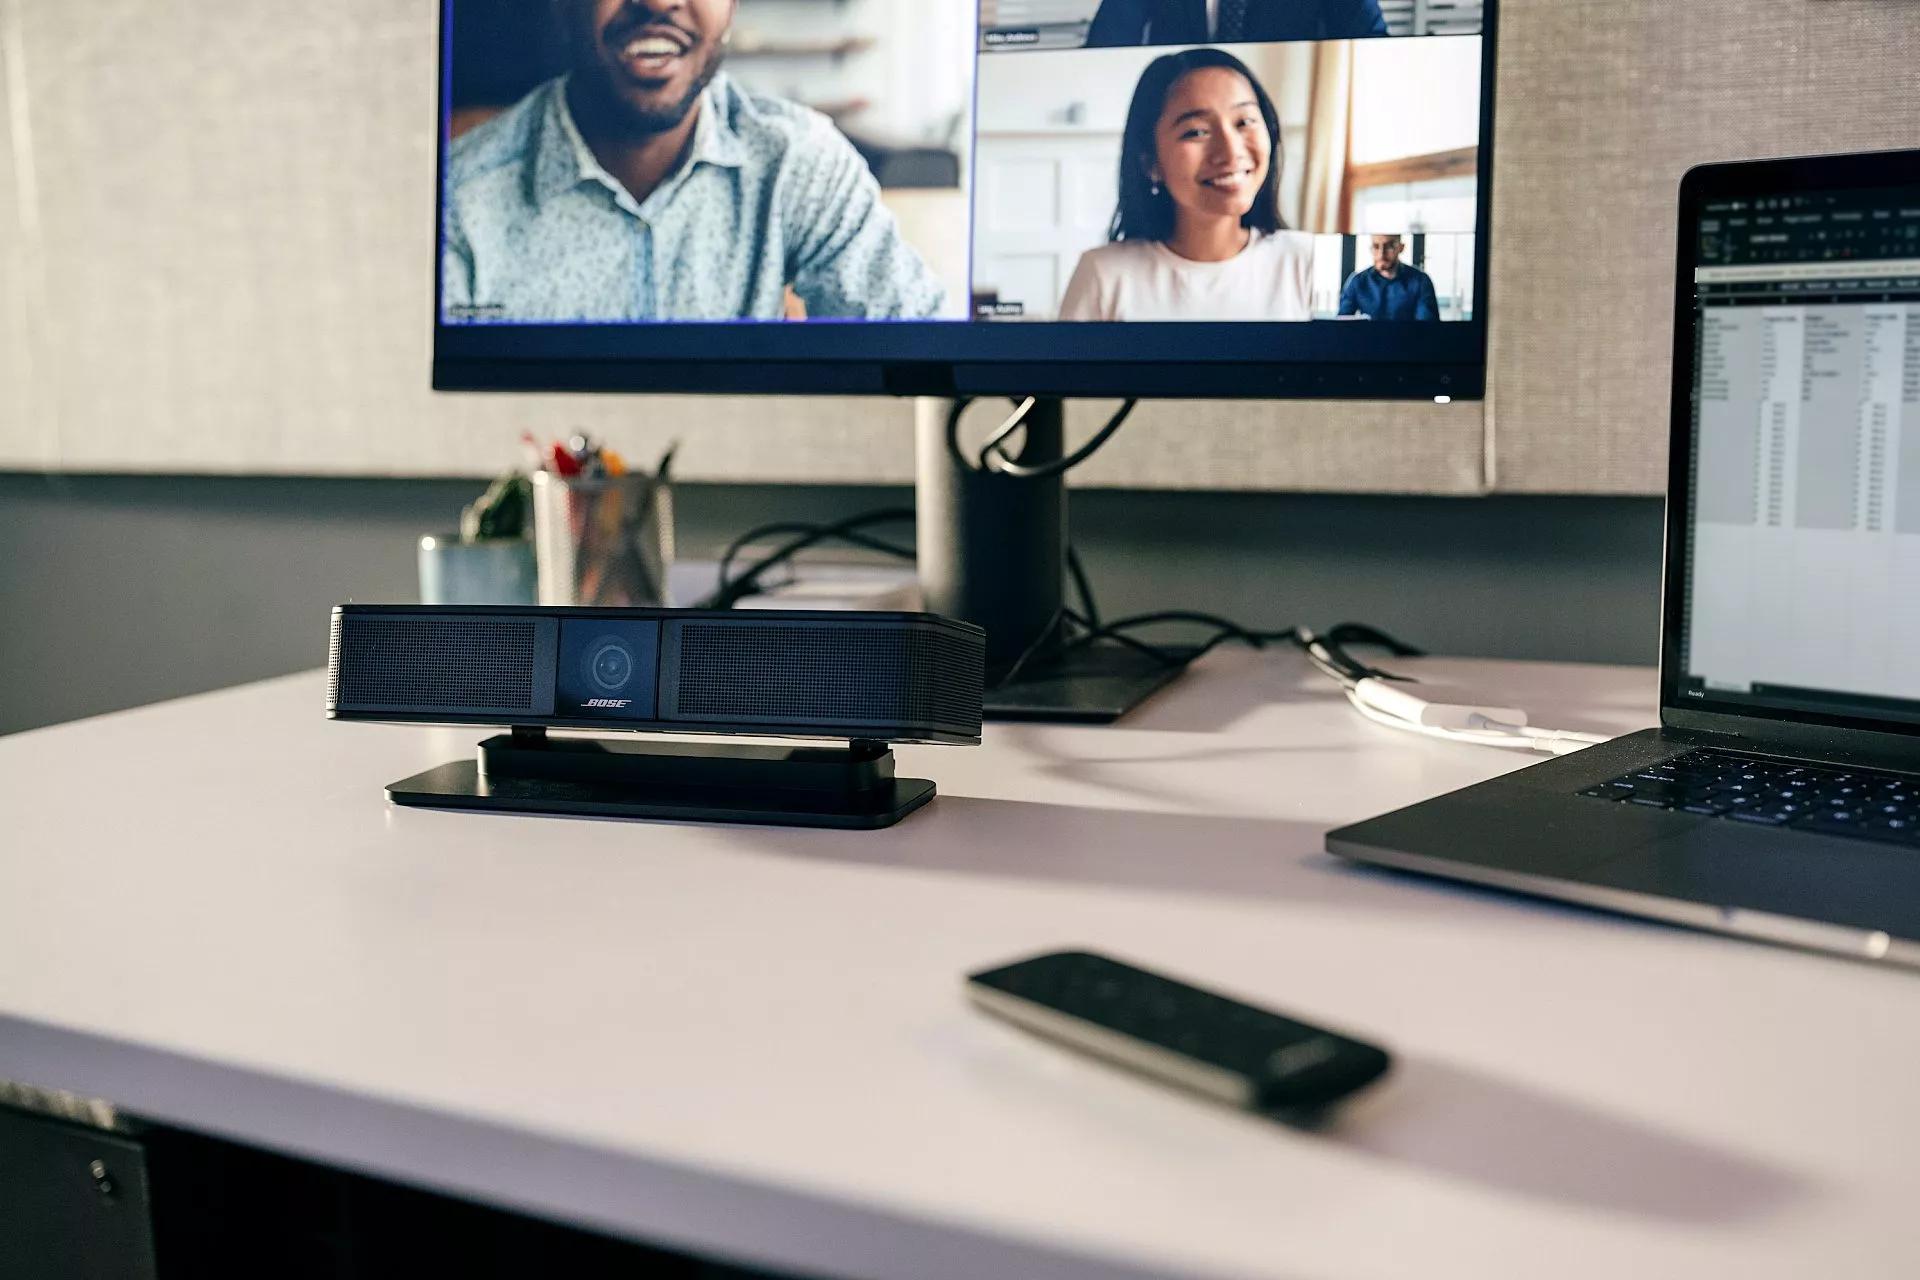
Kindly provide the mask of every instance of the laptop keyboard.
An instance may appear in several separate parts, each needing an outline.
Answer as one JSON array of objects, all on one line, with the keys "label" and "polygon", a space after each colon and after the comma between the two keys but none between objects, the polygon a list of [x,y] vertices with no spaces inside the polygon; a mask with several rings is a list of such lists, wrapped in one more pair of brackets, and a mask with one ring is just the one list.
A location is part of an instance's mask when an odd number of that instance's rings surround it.
[{"label": "laptop keyboard", "polygon": [[1579,794],[1605,800],[1874,841],[1920,847],[1920,777],[1874,771],[1827,768],[1745,756],[1713,749],[1701,749],[1583,791]]}]

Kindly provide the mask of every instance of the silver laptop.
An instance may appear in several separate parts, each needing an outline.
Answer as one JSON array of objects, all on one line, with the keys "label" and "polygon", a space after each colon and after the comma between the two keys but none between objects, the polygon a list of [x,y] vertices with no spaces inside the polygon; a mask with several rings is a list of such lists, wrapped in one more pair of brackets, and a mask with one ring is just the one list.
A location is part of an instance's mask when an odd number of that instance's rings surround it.
[{"label": "silver laptop", "polygon": [[1347,858],[1866,959],[1920,967],[1920,150],[1707,166],[1688,173],[1681,188],[1659,726],[1329,834],[1328,851]]}]

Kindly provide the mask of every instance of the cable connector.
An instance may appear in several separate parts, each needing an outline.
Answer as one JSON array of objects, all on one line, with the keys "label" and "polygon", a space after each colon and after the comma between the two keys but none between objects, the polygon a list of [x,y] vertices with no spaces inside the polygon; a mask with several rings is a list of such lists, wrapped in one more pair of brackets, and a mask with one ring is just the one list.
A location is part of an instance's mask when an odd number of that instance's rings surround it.
[{"label": "cable connector", "polygon": [[1428,700],[1415,690],[1426,691],[1430,686],[1390,682],[1370,677],[1357,681],[1353,692],[1362,703],[1394,718],[1422,726],[1456,731],[1514,733],[1527,725],[1527,713],[1519,708]]},{"label": "cable connector", "polygon": [[1562,755],[1608,740],[1600,735],[1530,727],[1523,709],[1458,702],[1430,702],[1412,690],[1431,691],[1435,686],[1403,684],[1368,676],[1345,689],[1346,696],[1362,716],[1384,726],[1460,743]]}]

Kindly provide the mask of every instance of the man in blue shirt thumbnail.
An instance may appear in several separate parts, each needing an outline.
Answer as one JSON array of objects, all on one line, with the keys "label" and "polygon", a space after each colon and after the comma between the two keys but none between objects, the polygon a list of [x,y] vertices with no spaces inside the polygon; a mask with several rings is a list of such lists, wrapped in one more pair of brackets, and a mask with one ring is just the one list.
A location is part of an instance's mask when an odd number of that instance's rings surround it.
[{"label": "man in blue shirt thumbnail", "polygon": [[1371,239],[1372,266],[1355,273],[1342,289],[1339,316],[1361,316],[1375,320],[1394,321],[1438,321],[1440,317],[1436,294],[1430,277],[1424,272],[1400,261],[1404,243],[1399,235],[1373,235]]},{"label": "man in blue shirt thumbnail", "polygon": [[1343,39],[1389,35],[1378,0],[1103,0],[1090,25],[1085,47]]},{"label": "man in blue shirt thumbnail", "polygon": [[721,71],[738,0],[551,0],[566,29],[572,69],[450,146],[445,177],[441,301],[448,320],[558,323],[778,319],[788,314],[789,288],[811,318],[926,318],[941,313],[945,292],[924,261],[904,240],[864,159],[824,116],[797,104],[745,91]]}]

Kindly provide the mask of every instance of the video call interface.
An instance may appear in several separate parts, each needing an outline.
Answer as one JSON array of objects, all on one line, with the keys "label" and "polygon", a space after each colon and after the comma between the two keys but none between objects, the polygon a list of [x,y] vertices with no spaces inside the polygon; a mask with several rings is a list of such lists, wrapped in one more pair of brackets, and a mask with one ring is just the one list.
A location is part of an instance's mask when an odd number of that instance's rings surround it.
[{"label": "video call interface", "polygon": [[904,0],[446,0],[440,314],[446,325],[936,321],[997,325],[1147,321],[1441,324],[1474,318],[1482,45],[1479,0]]}]

